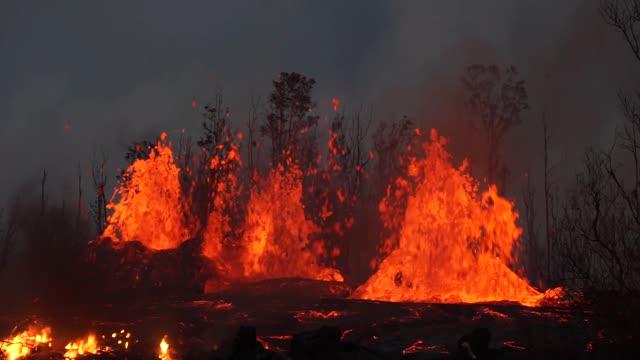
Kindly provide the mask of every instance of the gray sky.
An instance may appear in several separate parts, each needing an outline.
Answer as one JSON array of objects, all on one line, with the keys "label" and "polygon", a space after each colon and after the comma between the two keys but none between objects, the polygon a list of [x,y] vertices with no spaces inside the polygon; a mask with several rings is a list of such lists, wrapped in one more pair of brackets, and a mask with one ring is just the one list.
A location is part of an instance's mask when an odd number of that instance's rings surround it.
[{"label": "gray sky", "polygon": [[525,116],[525,124],[513,131],[505,147],[515,179],[526,169],[540,167],[540,112],[549,111],[554,139],[553,157],[562,164],[561,178],[570,178],[588,143],[609,143],[620,117],[615,93],[620,86],[630,88],[639,71],[620,35],[603,24],[597,12],[597,0],[447,1],[347,1],[335,0],[313,1],[28,1],[0,1],[0,156],[2,160],[0,199],[9,198],[23,182],[37,177],[44,167],[50,172],[50,197],[60,199],[72,189],[78,163],[87,168],[93,147],[104,146],[113,166],[121,165],[127,143],[156,136],[163,130],[176,137],[181,127],[195,133],[199,125],[199,113],[190,107],[193,98],[201,104],[211,98],[217,86],[222,86],[233,118],[244,123],[251,90],[266,98],[271,80],[281,71],[296,71],[317,79],[316,101],[337,97],[350,108],[373,105],[377,118],[406,114],[415,117],[423,127],[437,126],[450,139],[455,155],[479,159],[483,145],[467,126],[459,80],[466,65],[491,62],[516,65],[527,82],[532,110]]}]

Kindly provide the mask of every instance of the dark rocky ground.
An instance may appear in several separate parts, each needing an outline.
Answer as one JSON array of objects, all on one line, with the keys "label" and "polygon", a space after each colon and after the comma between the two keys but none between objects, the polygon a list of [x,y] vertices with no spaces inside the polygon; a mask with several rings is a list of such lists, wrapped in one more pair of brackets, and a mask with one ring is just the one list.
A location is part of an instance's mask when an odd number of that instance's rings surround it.
[{"label": "dark rocky ground", "polygon": [[[640,353],[635,344],[640,337],[640,306],[636,298],[598,292],[587,292],[567,305],[530,308],[511,303],[473,304],[438,304],[388,303],[347,299],[352,289],[342,284],[296,279],[269,280],[256,283],[230,285],[222,281],[215,282],[217,269],[200,255],[200,243],[196,240],[185,241],[179,248],[165,251],[151,251],[135,241],[117,245],[106,239],[90,243],[79,255],[71,252],[54,266],[49,261],[44,268],[30,269],[30,276],[8,277],[10,286],[0,286],[0,338],[6,338],[17,324],[24,326],[34,320],[52,327],[53,346],[35,353],[32,359],[60,359],[67,341],[83,338],[90,332],[98,335],[100,344],[110,346],[109,352],[85,356],[79,359],[158,359],[160,341],[166,335],[173,359],[457,359],[471,358],[468,349],[479,359],[639,359]],[[208,280],[207,288],[220,289],[217,294],[199,295]],[[117,343],[127,333],[131,333],[128,349]]]},{"label": "dark rocky ground", "polygon": [[[114,351],[85,358],[157,359],[160,339],[166,334],[174,359],[258,358],[267,359],[291,358],[296,359],[435,359],[466,358],[459,341],[467,333],[463,342],[470,344],[478,358],[531,359],[640,359],[640,351],[635,348],[640,325],[636,302],[615,297],[597,301],[577,301],[565,307],[528,308],[515,304],[436,304],[388,303],[345,299],[350,290],[341,284],[292,279],[267,281],[232,287],[218,294],[183,297],[156,296],[143,298],[133,292],[122,291],[116,300],[70,305],[66,302],[36,302],[19,310],[1,312],[0,330],[6,335],[16,323],[31,317],[52,327],[54,344],[51,351],[37,353],[33,358],[56,359],[64,344],[54,342],[83,337],[90,331],[106,336],[104,344],[112,333],[124,330],[132,333],[132,342],[127,351],[113,343]],[[487,330],[473,331],[478,328],[489,330],[490,338],[482,342]]]}]

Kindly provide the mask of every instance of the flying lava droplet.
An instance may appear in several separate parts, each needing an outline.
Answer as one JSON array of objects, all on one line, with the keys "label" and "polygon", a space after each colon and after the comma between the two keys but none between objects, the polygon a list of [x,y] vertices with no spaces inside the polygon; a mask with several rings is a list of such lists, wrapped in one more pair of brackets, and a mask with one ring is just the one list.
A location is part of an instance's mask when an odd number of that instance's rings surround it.
[{"label": "flying lava droplet", "polygon": [[196,108],[197,107],[197,103],[194,99],[191,103],[192,108]]},{"label": "flying lava droplet", "polygon": [[334,112],[337,112],[339,104],[340,104],[340,100],[339,100],[335,98],[332,99],[333,107]]},{"label": "flying lava droplet", "polygon": [[65,132],[69,131],[70,127],[70,126],[69,124],[65,124],[64,126],[64,130]]}]

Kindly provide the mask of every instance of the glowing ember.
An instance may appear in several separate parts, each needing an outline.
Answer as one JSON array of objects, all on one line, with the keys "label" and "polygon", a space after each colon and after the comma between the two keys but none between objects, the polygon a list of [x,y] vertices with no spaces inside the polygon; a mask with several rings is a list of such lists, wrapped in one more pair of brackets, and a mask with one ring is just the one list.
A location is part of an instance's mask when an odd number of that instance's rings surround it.
[{"label": "glowing ember", "polygon": [[[516,225],[517,214],[510,202],[500,196],[494,185],[478,197],[478,186],[467,172],[465,161],[457,170],[449,162],[450,156],[445,149],[446,140],[431,130],[431,141],[423,143],[424,159],[412,158],[408,168],[408,175],[395,181],[399,190],[395,192],[389,191],[379,206],[387,228],[400,224],[399,234],[382,247],[389,254],[381,263],[376,273],[353,293],[354,298],[393,301],[446,302],[479,302],[509,300],[529,306],[535,306],[545,296],[508,267],[516,262],[514,253],[521,230]],[[408,195],[407,207],[402,212],[389,206],[394,197]]]},{"label": "glowing ember", "polygon": [[301,201],[302,195],[301,170],[292,167],[286,173],[283,169],[272,171],[266,179],[257,179],[256,184],[251,191],[251,196],[248,206],[243,243],[246,249],[241,261],[245,277],[253,279],[300,277],[328,281],[343,281],[343,277],[337,270],[320,266],[317,260],[320,255],[325,254],[324,244],[320,241],[310,242],[310,236],[321,232],[312,221],[306,219]]},{"label": "glowing ember", "polygon": [[341,315],[338,311],[331,311],[326,313],[319,311],[311,310],[306,311],[300,311],[293,316],[299,321],[311,320],[320,319],[327,319],[337,317]]},{"label": "glowing ember", "polygon": [[515,341],[511,340],[512,341],[506,341],[502,344],[504,344],[504,346],[517,350],[522,351],[526,350],[526,348],[522,346],[517,345]]},{"label": "glowing ember", "polygon": [[95,335],[91,334],[85,339],[79,340],[75,342],[69,343],[64,347],[66,351],[64,355],[65,358],[72,359],[76,358],[78,355],[91,354],[96,354],[98,350],[98,343]]},{"label": "glowing ember", "polygon": [[[191,236],[193,227],[190,223],[190,213],[186,210],[179,179],[179,169],[174,163],[174,159],[170,146],[163,143],[167,133],[163,133],[156,147],[150,150],[149,158],[136,160],[125,172],[125,180],[114,194],[114,199],[108,204],[108,208],[114,211],[108,220],[108,225],[102,235],[117,240],[128,241],[139,240],[147,247],[153,249],[166,249],[175,248]],[[115,201],[116,196],[119,196],[119,201]]]},{"label": "glowing ember", "polygon": [[422,340],[419,340],[415,342],[410,346],[401,351],[403,355],[421,352],[440,350],[442,351],[446,351],[446,348],[442,345],[429,345],[425,344]]},{"label": "glowing ember", "polygon": [[46,346],[51,347],[51,331],[50,327],[38,328],[31,326],[26,330],[19,334],[3,340],[0,343],[0,355],[9,360],[14,360],[29,355],[39,347],[42,346]]},{"label": "glowing ember", "polygon": [[525,310],[524,309],[523,314],[532,315],[540,317],[551,318],[555,319],[557,322],[564,323],[569,322],[569,316],[565,314],[546,311]]},{"label": "glowing ember", "polygon": [[471,319],[473,320],[477,320],[481,318],[483,314],[488,315],[492,317],[497,318],[509,319],[509,316],[503,313],[487,308],[488,307],[484,307],[480,309],[480,311]]}]

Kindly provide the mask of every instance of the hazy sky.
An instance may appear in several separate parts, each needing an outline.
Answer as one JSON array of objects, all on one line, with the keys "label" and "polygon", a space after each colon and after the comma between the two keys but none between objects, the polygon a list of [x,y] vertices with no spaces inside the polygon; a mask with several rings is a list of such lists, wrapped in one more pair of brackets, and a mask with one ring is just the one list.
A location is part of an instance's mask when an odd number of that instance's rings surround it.
[{"label": "hazy sky", "polygon": [[436,126],[450,138],[455,155],[477,157],[484,149],[469,130],[459,81],[465,67],[472,63],[515,64],[528,85],[531,107],[523,125],[513,131],[505,148],[515,178],[525,170],[540,167],[540,112],[548,111],[554,136],[553,156],[564,170],[558,177],[570,178],[588,143],[609,143],[620,118],[615,95],[619,87],[633,88],[639,70],[621,36],[605,25],[597,14],[597,0],[447,1],[346,1],[340,0],[306,1],[52,1],[6,0],[0,2],[0,153],[2,161],[0,200],[13,194],[20,183],[37,177],[44,167],[50,172],[50,197],[60,199],[72,189],[78,163],[86,169],[93,149],[103,145],[113,166],[122,165],[123,152],[132,141],[153,138],[163,130],[176,137],[182,127],[193,133],[199,125],[199,112],[191,108],[191,101],[206,102],[221,85],[234,118],[243,123],[251,91],[266,98],[272,80],[280,71],[296,71],[315,78],[317,102],[336,97],[350,108],[372,105],[378,119],[408,114],[425,127]]}]

